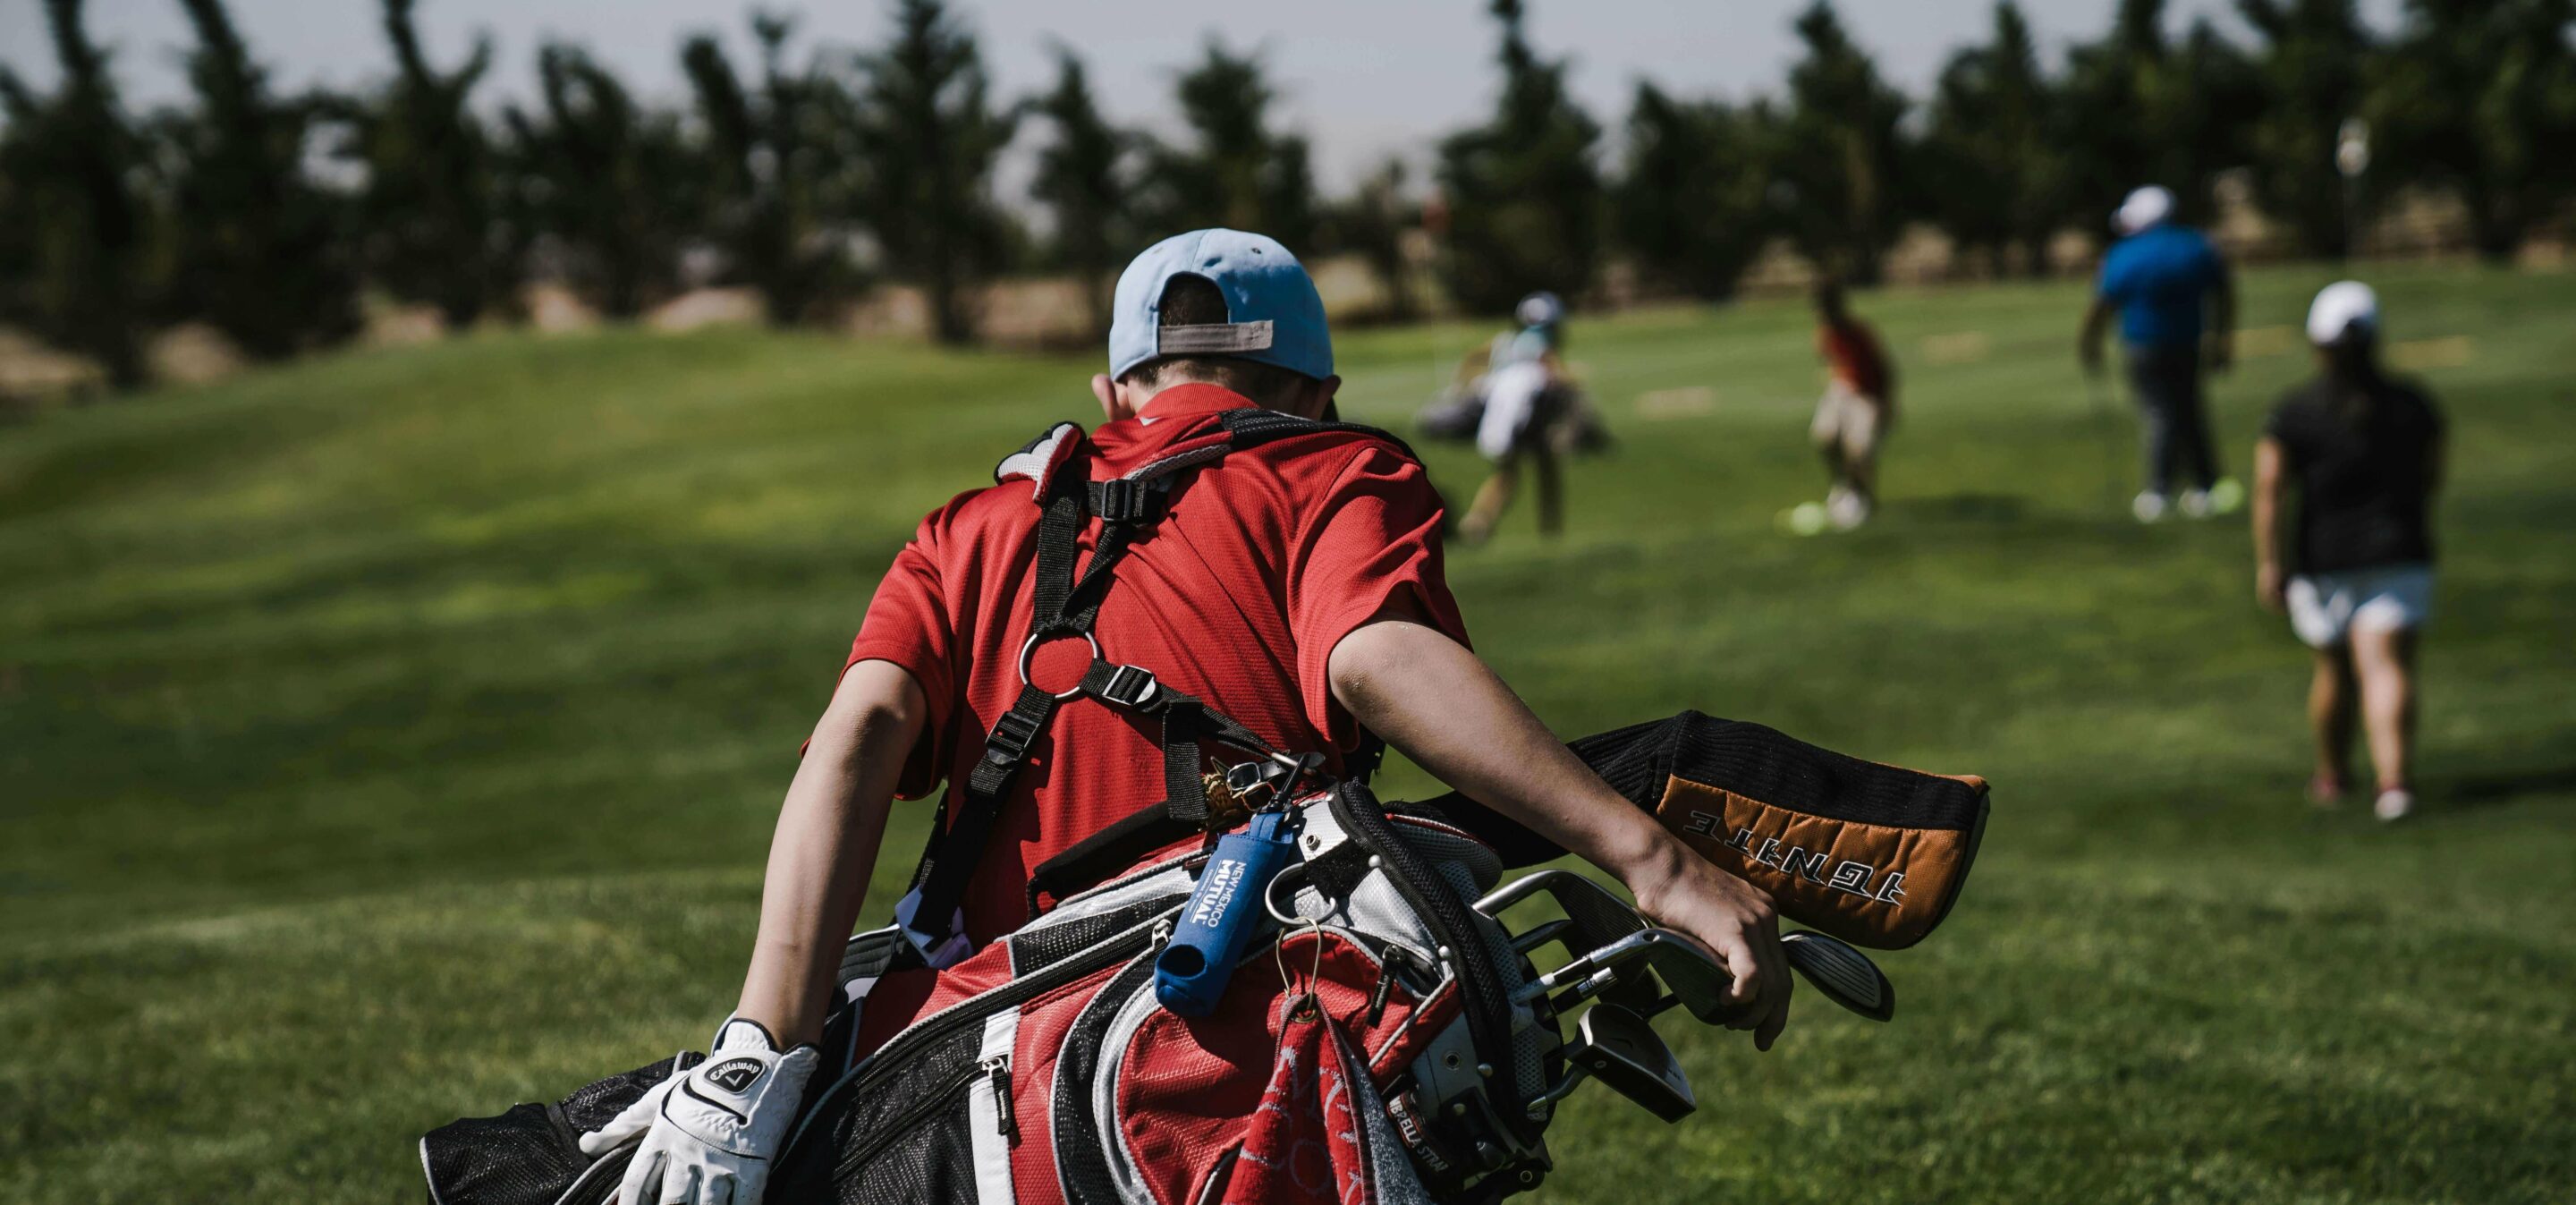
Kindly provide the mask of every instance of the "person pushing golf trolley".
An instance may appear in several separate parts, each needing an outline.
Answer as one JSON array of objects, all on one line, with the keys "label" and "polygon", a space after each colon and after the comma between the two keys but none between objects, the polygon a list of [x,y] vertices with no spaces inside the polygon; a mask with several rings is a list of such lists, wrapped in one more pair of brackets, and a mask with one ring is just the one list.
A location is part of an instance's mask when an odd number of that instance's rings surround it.
[{"label": "person pushing golf trolley", "polygon": [[2131,505],[2138,522],[2155,523],[2176,512],[2193,519],[2231,512],[2244,503],[2243,486],[2222,472],[2211,435],[2205,393],[2204,374],[2226,371],[2232,363],[2235,301],[2233,279],[2222,256],[2204,234],[2175,220],[2175,198],[2169,190],[2152,184],[2132,191],[2111,219],[2119,238],[2105,255],[2079,337],[2079,360],[2088,377],[2099,378],[2104,368],[2103,340],[2113,312],[2119,315],[2129,377],[2145,430],[2145,483]]},{"label": "person pushing golf trolley", "polygon": [[[850,1201],[1483,1201],[1536,1187],[1551,1165],[1543,1132],[1569,1091],[1593,1078],[1669,1119],[1694,1108],[1687,1081],[1648,1022],[1671,1008],[1771,1047],[1787,1022],[1792,967],[1846,1008],[1885,1020],[1894,992],[1848,940],[1897,948],[1921,940],[1956,901],[1984,828],[1985,784],[1848,759],[1761,727],[1688,713],[1562,745],[1471,650],[1441,568],[1439,502],[1401,441],[1331,418],[1337,379],[1319,297],[1288,249],[1257,234],[1206,229],[1156,243],[1121,276],[1097,432],[1062,421],[999,461],[994,482],[931,513],[879,587],[781,808],[746,982],[711,1045],[588,1085],[557,1102],[442,1126],[421,1143],[433,1199],[447,1205]],[[931,839],[891,925],[851,936],[892,800],[930,795],[946,783]],[[1392,746],[1457,790],[1418,804],[1382,804],[1364,784],[1379,748]],[[1572,853],[1623,883],[1635,904],[1569,871],[1500,876]],[[1564,916],[1515,929],[1503,915],[1543,896]],[[1783,914],[1817,930],[1782,936]]]},{"label": "person pushing golf trolley", "polygon": [[1498,333],[1487,346],[1463,358],[1449,387],[1418,414],[1417,427],[1426,438],[1471,442],[1493,468],[1475,494],[1458,532],[1471,546],[1488,540],[1517,496],[1524,464],[1536,477],[1539,530],[1545,536],[1560,535],[1563,527],[1562,460],[1569,453],[1602,450],[1610,439],[1564,361],[1565,305],[1555,293],[1542,291],[1523,297],[1513,312],[1519,328]]}]

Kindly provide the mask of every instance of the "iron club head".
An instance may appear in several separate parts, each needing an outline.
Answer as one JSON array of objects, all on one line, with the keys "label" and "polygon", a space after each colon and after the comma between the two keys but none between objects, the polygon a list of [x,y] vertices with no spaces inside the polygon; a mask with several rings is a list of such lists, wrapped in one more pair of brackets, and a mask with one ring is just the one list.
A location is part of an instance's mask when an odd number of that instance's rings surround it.
[{"label": "iron club head", "polygon": [[1782,944],[1789,962],[1818,990],[1841,1006],[1868,1019],[1883,1022],[1890,1020],[1896,1003],[1892,984],[1872,960],[1850,945],[1819,933],[1800,931],[1783,935]]}]

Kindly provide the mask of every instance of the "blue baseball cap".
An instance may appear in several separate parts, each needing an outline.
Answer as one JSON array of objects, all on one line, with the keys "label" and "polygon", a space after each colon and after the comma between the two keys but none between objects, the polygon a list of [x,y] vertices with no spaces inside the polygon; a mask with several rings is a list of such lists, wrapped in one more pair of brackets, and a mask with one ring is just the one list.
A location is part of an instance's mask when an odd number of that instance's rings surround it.
[{"label": "blue baseball cap", "polygon": [[[1213,227],[1170,237],[1145,250],[1125,269],[1116,286],[1109,342],[1109,372],[1113,380],[1150,359],[1179,355],[1223,355],[1276,366],[1319,380],[1333,375],[1333,357],[1323,305],[1311,277],[1285,246],[1263,235]],[[1228,323],[1161,329],[1158,307],[1169,280],[1180,275],[1199,275],[1214,283],[1227,302]]]}]

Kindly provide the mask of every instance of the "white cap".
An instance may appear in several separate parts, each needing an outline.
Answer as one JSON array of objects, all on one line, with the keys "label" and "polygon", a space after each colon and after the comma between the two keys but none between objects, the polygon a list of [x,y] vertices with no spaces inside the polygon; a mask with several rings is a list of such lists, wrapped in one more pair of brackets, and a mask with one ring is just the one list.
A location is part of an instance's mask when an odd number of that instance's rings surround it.
[{"label": "white cap", "polygon": [[2134,234],[2169,219],[2175,208],[2175,196],[2166,188],[2153,184],[2134,189],[2113,214],[2112,225],[2122,235]]},{"label": "white cap", "polygon": [[2355,335],[2367,336],[2376,334],[2379,323],[2379,313],[2375,290],[2359,281],[2345,280],[2329,284],[2316,295],[2308,315],[2306,329],[2310,342],[2321,347],[2335,345]]}]

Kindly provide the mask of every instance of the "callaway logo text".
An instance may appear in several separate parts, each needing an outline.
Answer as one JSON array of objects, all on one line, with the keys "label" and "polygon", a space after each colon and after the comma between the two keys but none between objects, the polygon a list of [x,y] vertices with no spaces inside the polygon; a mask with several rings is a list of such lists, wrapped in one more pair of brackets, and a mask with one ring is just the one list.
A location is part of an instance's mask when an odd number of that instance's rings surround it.
[{"label": "callaway logo text", "polygon": [[763,1074],[766,1066],[756,1059],[740,1058],[716,1066],[703,1073],[703,1079],[736,1094],[741,1094]]}]

